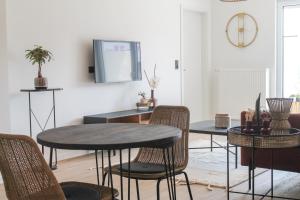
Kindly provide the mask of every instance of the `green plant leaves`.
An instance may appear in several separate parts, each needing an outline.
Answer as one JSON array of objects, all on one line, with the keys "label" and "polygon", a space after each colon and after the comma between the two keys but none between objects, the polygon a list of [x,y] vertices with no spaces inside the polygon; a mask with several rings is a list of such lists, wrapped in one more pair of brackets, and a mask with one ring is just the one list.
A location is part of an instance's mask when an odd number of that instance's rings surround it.
[{"label": "green plant leaves", "polygon": [[50,62],[51,61],[53,56],[51,52],[45,49],[43,49],[43,47],[38,45],[34,45],[35,48],[31,50],[26,50],[25,53],[26,60],[27,58],[34,66],[37,63],[39,66],[40,68],[44,63],[45,65],[46,61]]}]

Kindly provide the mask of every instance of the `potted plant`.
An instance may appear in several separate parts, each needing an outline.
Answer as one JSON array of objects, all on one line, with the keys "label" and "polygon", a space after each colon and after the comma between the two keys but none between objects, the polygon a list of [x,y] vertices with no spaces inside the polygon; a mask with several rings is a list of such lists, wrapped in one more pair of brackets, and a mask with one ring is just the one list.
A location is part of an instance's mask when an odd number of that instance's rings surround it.
[{"label": "potted plant", "polygon": [[295,102],[300,102],[300,94],[293,94],[289,96],[291,97],[289,98],[293,98]]},{"label": "potted plant", "polygon": [[140,101],[136,103],[136,105],[138,110],[148,110],[151,102],[151,100],[146,98],[146,93],[144,92],[140,92],[139,91],[138,96],[142,96],[141,97]]},{"label": "potted plant", "polygon": [[34,49],[25,51],[26,53],[25,57],[32,63],[32,65],[38,64],[38,75],[34,80],[34,84],[36,89],[47,89],[48,85],[48,83],[47,78],[42,76],[42,65],[46,63],[46,62],[50,62],[52,59],[52,53],[49,51],[45,49],[43,49],[43,47],[35,44]]}]

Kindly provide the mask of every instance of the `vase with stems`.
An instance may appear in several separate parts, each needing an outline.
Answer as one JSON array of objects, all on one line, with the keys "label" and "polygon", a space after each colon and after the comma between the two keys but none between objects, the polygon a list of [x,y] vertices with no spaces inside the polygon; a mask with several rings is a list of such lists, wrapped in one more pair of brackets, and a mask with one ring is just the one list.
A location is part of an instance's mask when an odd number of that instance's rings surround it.
[{"label": "vase with stems", "polygon": [[151,106],[150,106],[152,109],[156,107],[157,105],[157,99],[155,97],[155,89],[157,89],[159,81],[159,79],[156,75],[156,63],[154,67],[154,72],[153,77],[149,78],[149,77],[146,71],[144,70],[145,75],[147,79],[149,86],[151,90]]}]

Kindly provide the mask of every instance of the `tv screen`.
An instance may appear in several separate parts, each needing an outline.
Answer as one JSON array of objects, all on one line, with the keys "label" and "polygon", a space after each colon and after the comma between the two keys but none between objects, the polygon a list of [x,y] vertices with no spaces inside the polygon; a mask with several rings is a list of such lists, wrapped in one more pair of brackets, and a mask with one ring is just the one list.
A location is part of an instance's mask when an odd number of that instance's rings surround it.
[{"label": "tv screen", "polygon": [[139,42],[117,41],[93,40],[94,59],[95,73],[95,83],[104,83],[121,82],[142,80],[141,65],[141,61],[140,44]]}]

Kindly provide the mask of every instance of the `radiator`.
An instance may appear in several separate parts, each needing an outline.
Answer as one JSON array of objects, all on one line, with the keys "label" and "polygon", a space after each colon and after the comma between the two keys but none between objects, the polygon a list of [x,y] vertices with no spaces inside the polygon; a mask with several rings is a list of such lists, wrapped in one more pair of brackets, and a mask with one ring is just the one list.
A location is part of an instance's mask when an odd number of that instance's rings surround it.
[{"label": "radiator", "polygon": [[260,69],[221,69],[215,70],[215,90],[214,101],[215,105],[213,109],[214,109],[215,113],[226,113],[230,114],[232,118],[240,119],[239,118],[241,110],[247,110],[248,108],[255,109],[255,102],[260,92],[261,94],[261,107],[266,109],[266,102],[265,98],[269,96],[270,87],[269,86],[269,78],[270,74],[268,68],[264,68]]}]

